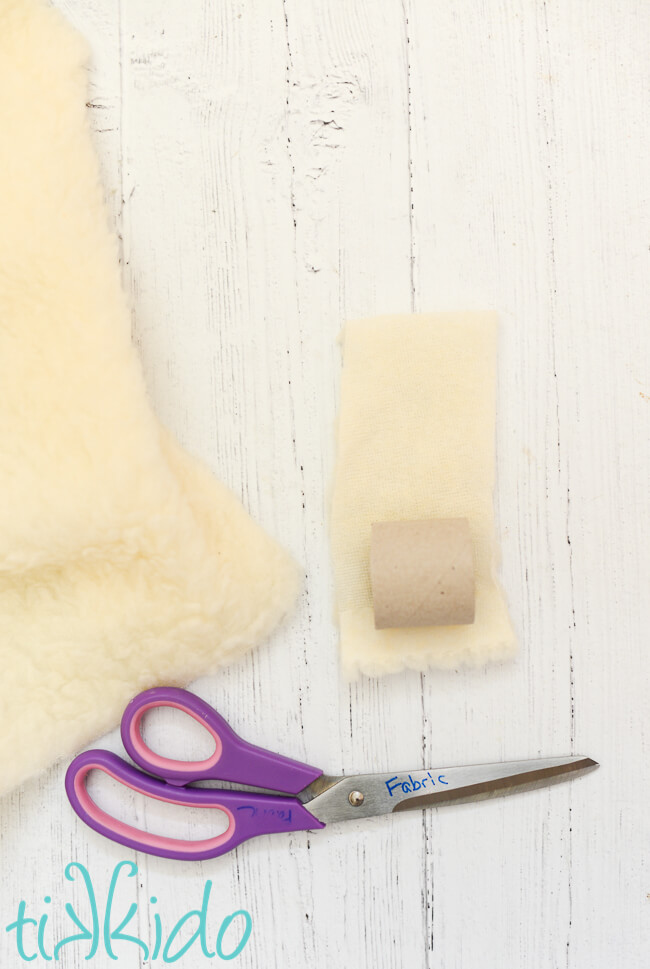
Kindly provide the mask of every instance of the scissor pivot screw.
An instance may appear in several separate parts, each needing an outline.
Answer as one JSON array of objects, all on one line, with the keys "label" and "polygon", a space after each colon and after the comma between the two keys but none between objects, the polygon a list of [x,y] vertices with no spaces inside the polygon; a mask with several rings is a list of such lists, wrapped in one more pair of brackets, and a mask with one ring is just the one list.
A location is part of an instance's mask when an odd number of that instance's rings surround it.
[{"label": "scissor pivot screw", "polygon": [[351,806],[356,807],[361,806],[364,802],[364,793],[355,790],[350,793],[348,799]]}]

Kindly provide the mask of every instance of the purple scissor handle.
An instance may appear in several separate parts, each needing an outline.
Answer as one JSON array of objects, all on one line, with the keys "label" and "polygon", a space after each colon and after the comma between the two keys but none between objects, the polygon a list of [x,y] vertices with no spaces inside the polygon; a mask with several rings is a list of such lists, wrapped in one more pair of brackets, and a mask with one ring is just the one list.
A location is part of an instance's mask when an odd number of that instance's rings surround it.
[{"label": "purple scissor handle", "polygon": [[[125,709],[121,723],[121,735],[124,746],[130,757],[143,769],[174,785],[184,785],[194,781],[215,779],[249,785],[292,794],[296,794],[322,774],[322,771],[243,741],[232,729],[225,719],[208,704],[197,696],[185,690],[172,687],[162,687],[144,691],[131,700]],[[215,743],[215,750],[207,759],[197,762],[172,760],[157,754],[147,747],[141,733],[142,720],[147,711],[164,706],[175,708],[192,717],[210,733]]]},{"label": "purple scissor handle", "polygon": [[[309,830],[324,827],[296,797],[243,791],[184,787],[192,781],[216,779],[255,786],[292,795],[299,792],[321,775],[321,771],[243,741],[217,712],[198,697],[184,690],[169,687],[151,689],[136,696],[125,709],[121,725],[123,743],[130,756],[147,774],[130,765],[117,755],[105,750],[87,750],[72,761],[66,775],[66,791],[72,807],[83,821],[100,834],[127,847],[168,858],[194,860],[218,857],[253,836],[283,831]],[[86,786],[88,774],[95,769],[102,771],[121,784],[154,799],[178,805],[218,809],[228,818],[228,830],[212,838],[190,841],[162,836],[139,830],[109,815],[92,800]],[[172,760],[155,753],[145,744],[141,731],[142,719],[147,711],[163,706],[176,708],[192,717],[208,730],[216,745],[210,757],[198,762]]]}]

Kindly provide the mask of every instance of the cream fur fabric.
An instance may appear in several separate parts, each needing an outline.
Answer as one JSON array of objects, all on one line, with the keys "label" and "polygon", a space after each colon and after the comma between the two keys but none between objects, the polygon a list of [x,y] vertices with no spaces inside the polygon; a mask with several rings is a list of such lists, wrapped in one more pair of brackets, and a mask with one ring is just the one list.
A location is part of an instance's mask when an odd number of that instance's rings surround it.
[{"label": "cream fur fabric", "polygon": [[[338,459],[333,490],[332,541],[344,671],[374,675],[410,668],[472,666],[511,656],[516,644],[503,595],[495,576],[497,553],[493,521],[496,336],[496,318],[490,313],[389,316],[349,323],[344,332],[344,359],[338,439]],[[369,573],[370,526],[372,522],[457,517],[468,518],[475,548],[476,614],[473,625],[375,630]]]},{"label": "cream fur fabric", "polygon": [[130,341],[130,313],[121,289],[116,240],[109,230],[85,109],[88,52],[84,43],[55,10],[36,0],[0,0],[0,375],[0,790],[4,792],[63,755],[69,755],[117,722],[127,700],[140,689],[158,684],[183,684],[229,660],[264,637],[285,612],[296,593],[297,573],[287,555],[254,524],[234,497],[163,432],[149,409],[138,359]]}]

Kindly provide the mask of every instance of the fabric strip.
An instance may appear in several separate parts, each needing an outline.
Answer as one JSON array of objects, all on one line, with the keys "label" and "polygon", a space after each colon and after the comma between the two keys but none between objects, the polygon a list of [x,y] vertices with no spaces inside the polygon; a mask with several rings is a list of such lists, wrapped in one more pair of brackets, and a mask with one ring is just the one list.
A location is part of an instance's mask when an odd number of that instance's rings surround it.
[{"label": "fabric strip", "polygon": [[[516,644],[504,597],[496,577],[497,552],[493,514],[496,355],[497,319],[489,312],[388,316],[348,323],[343,336],[344,360],[338,433],[338,455],[333,487],[331,538],[344,673],[376,675],[412,668],[474,666],[512,656]],[[421,520],[431,518],[465,518],[469,521],[474,549],[476,577],[476,611],[473,625],[375,630],[369,570],[371,525],[375,522]]]}]

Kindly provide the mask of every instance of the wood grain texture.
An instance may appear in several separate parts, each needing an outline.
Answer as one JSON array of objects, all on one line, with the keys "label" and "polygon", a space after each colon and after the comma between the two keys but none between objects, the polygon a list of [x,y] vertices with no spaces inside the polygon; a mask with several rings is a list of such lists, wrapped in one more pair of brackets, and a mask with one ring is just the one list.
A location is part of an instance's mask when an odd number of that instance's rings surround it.
[{"label": "wood grain texture", "polygon": [[[201,456],[305,566],[305,586],[299,611],[268,645],[197,687],[246,737],[337,773],[582,752],[601,760],[601,770],[581,782],[506,800],[344,825],[314,834],[264,838],[219,861],[185,865],[138,856],[139,876],[122,896],[139,903],[139,934],[153,933],[153,905],[170,920],[199,902],[203,883],[212,878],[218,916],[246,907],[254,918],[252,939],[235,964],[296,969],[306,964],[449,969],[644,969],[650,954],[649,664],[650,294],[650,8],[644,0],[559,3],[552,0],[165,0],[55,0],[92,45],[89,108],[113,221],[122,239],[124,282],[133,299],[135,333],[155,409],[188,448]],[[489,308],[501,313],[496,497],[503,554],[502,576],[522,645],[517,662],[490,670],[343,682],[339,673],[326,528],[340,362],[337,336],[344,318],[393,311]],[[62,885],[65,863],[83,861],[104,893],[115,863],[129,853],[90,834],[71,814],[59,766],[6,799],[0,810],[0,910],[7,925],[21,897],[35,904]],[[0,931],[2,969],[16,958],[8,936]],[[65,967],[80,968],[85,950],[70,948]],[[55,935],[64,916],[53,904]],[[211,964],[189,954],[183,964]],[[115,965],[99,954],[90,965]]]}]

